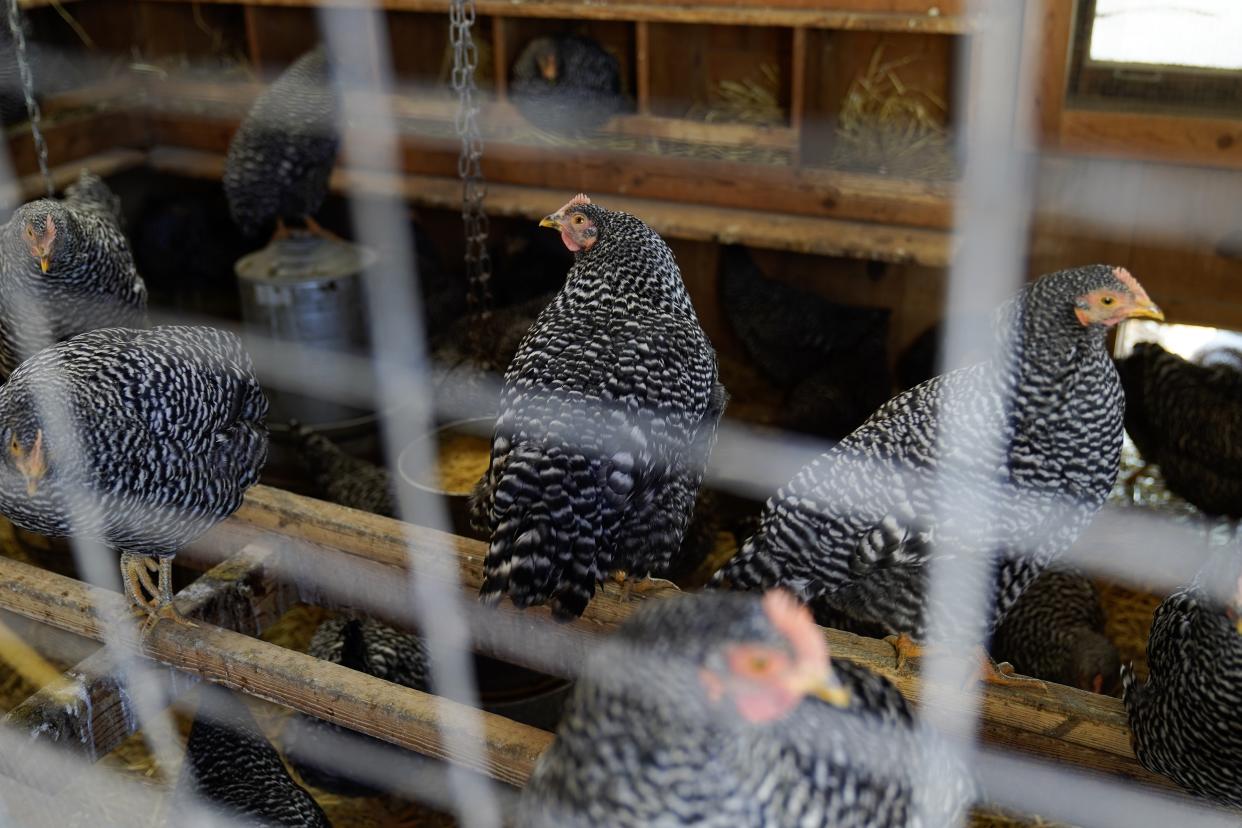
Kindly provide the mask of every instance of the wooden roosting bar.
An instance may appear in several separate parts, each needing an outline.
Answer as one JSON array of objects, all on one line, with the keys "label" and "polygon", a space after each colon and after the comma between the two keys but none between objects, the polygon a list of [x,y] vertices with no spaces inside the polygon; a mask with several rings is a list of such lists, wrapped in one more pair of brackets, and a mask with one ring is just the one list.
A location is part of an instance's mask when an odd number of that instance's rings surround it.
[{"label": "wooden roosting bar", "polygon": [[[161,663],[435,758],[454,760],[443,747],[441,730],[462,727],[462,706],[439,704],[425,693],[405,688],[253,638],[295,600],[339,606],[342,594],[366,594],[368,612],[408,628],[411,616],[405,573],[410,555],[450,556],[458,565],[458,586],[472,600],[481,581],[484,543],[260,486],[250,492],[242,509],[188,552],[195,558],[222,561],[178,595],[178,608],[197,623],[196,628],[161,621],[152,629],[142,652]],[[982,735],[986,741],[1039,757],[1170,789],[1171,784],[1139,767],[1131,750],[1125,715],[1119,700],[1055,685],[1044,687],[985,687],[982,691]],[[105,755],[136,727],[104,650],[69,672],[92,701],[88,721],[63,712],[64,700],[46,689],[10,713],[9,721],[28,727],[36,723],[57,741],[82,745],[89,757]],[[0,558],[1,608],[88,638],[103,640],[102,617],[124,610],[122,596],[15,561]],[[582,619],[566,625],[539,624],[549,616],[542,610],[480,612],[484,620],[473,631],[480,651],[514,661],[511,650],[490,642],[488,627],[538,631],[571,663],[593,636],[607,634],[643,600],[679,600],[673,591],[623,600],[611,585],[593,600]],[[489,713],[481,713],[487,750],[482,771],[499,780],[521,786],[552,734]],[[825,629],[833,657],[854,661],[888,677],[915,703],[921,698],[920,679],[908,666],[898,671],[888,643]],[[937,704],[967,703],[963,692],[933,695]],[[23,765],[20,755],[5,759],[12,769]]]}]

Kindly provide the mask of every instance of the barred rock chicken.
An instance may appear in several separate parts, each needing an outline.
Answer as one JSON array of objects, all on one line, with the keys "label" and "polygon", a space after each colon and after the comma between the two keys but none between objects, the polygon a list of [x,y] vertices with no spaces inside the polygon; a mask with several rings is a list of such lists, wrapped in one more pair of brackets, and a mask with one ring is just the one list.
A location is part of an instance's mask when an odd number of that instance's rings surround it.
[{"label": "barred rock chicken", "polygon": [[726,316],[752,360],[765,377],[788,394],[780,422],[781,426],[838,440],[863,422],[891,393],[886,351],[890,312],[886,309],[849,307],[765,277],[744,247],[728,246],[721,252],[720,299]]},{"label": "barred rock chicken", "polygon": [[1166,598],[1155,611],[1147,648],[1149,672],[1147,683],[1139,683],[1131,668],[1123,668],[1123,697],[1128,714],[1135,754],[1147,769],[1167,776],[1194,793],[1236,807],[1242,807],[1242,731],[1238,726],[1239,689],[1242,683],[1242,563],[1235,547],[1209,562],[1191,585]]},{"label": "barred rock chicken", "polygon": [[170,815],[169,826],[198,825],[198,821],[185,819],[180,803],[194,804],[224,820],[237,820],[221,824],[284,826],[291,828],[329,828],[328,818],[310,794],[292,778],[275,749],[262,733],[246,705],[230,693],[205,682],[202,688],[205,699],[192,727],[186,747],[185,759]]},{"label": "barred rock chicken", "polygon": [[327,193],[329,178],[338,152],[337,109],[330,69],[323,46],[312,49],[293,63],[258,97],[231,140],[225,166],[223,184],[233,219],[246,236],[256,236],[275,225],[277,238],[287,234],[286,222],[303,222],[312,233],[333,237],[313,220]]},{"label": "barred rock chicken", "polygon": [[[401,632],[371,619],[337,617],[324,621],[316,630],[309,645],[308,654],[403,686],[425,691],[430,687],[429,661],[425,643],[417,636]],[[333,753],[325,738],[325,734],[348,735],[348,731],[334,724],[303,715],[296,715],[287,725],[283,735],[283,743],[293,765],[307,782],[318,788],[342,795],[358,796],[379,793],[365,782],[365,773],[351,774],[348,768],[332,761]]]},{"label": "barred rock chicken", "polygon": [[699,324],[672,253],[659,236],[634,216],[602,208],[580,194],[540,223],[560,231],[563,242],[576,256],[564,287],[538,317],[505,374],[489,469],[472,494],[472,520],[491,535],[481,593],[485,601],[497,602],[506,594],[520,607],[549,602],[558,618],[579,617],[602,579],[623,572],[636,577],[668,570],[688,525],[727,395],[717,379],[716,355]]},{"label": "barred rock chicken", "polygon": [[119,200],[98,176],[83,170],[76,183],[67,188],[64,200],[40,199],[21,205],[0,230],[0,373],[8,377],[20,362],[48,345],[80,333],[102,327],[118,326],[141,327],[146,323],[147,288],[135,268],[130,248],[122,230]]},{"label": "barred rock chicken", "polygon": [[[1053,273],[1030,284],[996,312],[996,355],[992,360],[936,377],[892,399],[834,449],[808,464],[767,502],[760,529],[715,579],[742,590],[781,585],[895,635],[899,661],[920,651],[914,641],[926,638],[927,574],[931,559],[947,555],[988,555],[991,586],[976,585],[992,599],[981,630],[956,608],[945,608],[946,623],[939,633],[948,642],[978,641],[1004,615],[1042,568],[1066,550],[1102,505],[1117,475],[1122,439],[1123,398],[1118,377],[1104,346],[1108,328],[1127,318],[1163,318],[1137,281],[1125,269],[1096,265]],[[972,449],[952,456],[950,498],[939,474],[946,461],[944,435],[971,440]],[[984,678],[1003,680],[984,658]],[[991,514],[987,526],[980,526],[979,514]],[[986,498],[988,513],[977,507]]]},{"label": "barred rock chicken", "polygon": [[1078,572],[1057,567],[1045,569],[1019,597],[995,631],[990,652],[997,661],[1009,662],[1017,673],[1097,693],[1112,695],[1120,683],[1120,660],[1116,647],[1104,634],[1104,616],[1097,593],[1090,580]]},{"label": "barred rock chicken", "polygon": [[[971,794],[969,782],[931,734],[916,725],[904,699],[887,680],[849,662],[829,661],[827,645],[808,612],[783,591],[762,596],[714,593],[645,603],[586,664],[553,742],[538,762],[520,803],[518,823],[523,828],[559,826],[694,826],[728,828],[783,826],[862,828],[956,824]],[[919,771],[931,773],[926,785],[914,786]]]},{"label": "barred rock chicken", "polygon": [[[238,337],[212,328],[167,326],[144,330],[109,328],[84,333],[46,349],[22,364],[0,390],[0,435],[7,452],[0,469],[0,514],[26,530],[53,536],[78,535],[98,539],[120,550],[123,583],[130,601],[155,616],[175,616],[171,601],[171,563],[175,552],[239,508],[245,490],[257,481],[267,453],[266,402]],[[147,569],[158,570],[158,584],[153,584]]]},{"label": "barred rock chicken", "polygon": [[291,435],[295,441],[299,460],[307,473],[317,495],[334,503],[388,517],[396,517],[396,507],[390,474],[383,467],[352,456],[322,435],[296,421],[291,421],[289,425]]},{"label": "barred rock chicken", "polygon": [[510,84],[510,96],[518,109],[533,125],[550,132],[574,134],[594,131],[627,106],[621,91],[621,78],[618,60],[593,39],[575,35],[553,35],[534,39],[526,45],[513,65]]},{"label": "barred rock chicken", "polygon": [[1117,364],[1126,397],[1125,426],[1145,462],[1157,464],[1169,489],[1209,514],[1242,517],[1242,373],[1227,364],[1195,365],[1153,343],[1138,343],[1131,354]]}]

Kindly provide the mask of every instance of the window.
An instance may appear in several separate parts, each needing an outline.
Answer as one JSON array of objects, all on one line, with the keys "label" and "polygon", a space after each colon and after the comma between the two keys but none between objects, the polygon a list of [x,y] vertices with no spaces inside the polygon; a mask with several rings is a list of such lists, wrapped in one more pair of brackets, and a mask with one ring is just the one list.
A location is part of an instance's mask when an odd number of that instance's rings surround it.
[{"label": "window", "polygon": [[1134,104],[1151,108],[1193,110],[1210,114],[1242,113],[1242,3],[1237,0],[1081,0],[1078,7],[1070,80],[1070,95],[1079,103],[1132,108]]}]

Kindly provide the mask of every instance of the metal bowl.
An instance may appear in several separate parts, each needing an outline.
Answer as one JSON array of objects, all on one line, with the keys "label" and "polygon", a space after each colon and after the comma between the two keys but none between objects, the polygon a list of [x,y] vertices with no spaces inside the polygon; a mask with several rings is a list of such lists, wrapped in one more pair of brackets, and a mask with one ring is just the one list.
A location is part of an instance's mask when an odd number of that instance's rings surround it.
[{"label": "metal bowl", "polygon": [[487,537],[471,528],[469,517],[469,492],[448,492],[441,489],[434,483],[428,482],[431,477],[424,467],[422,475],[417,464],[420,457],[434,465],[437,454],[436,448],[443,437],[450,434],[463,433],[490,439],[495,422],[495,417],[479,417],[448,422],[410,443],[400,453],[397,463],[397,471],[403,481],[423,493],[441,499],[450,517],[451,529],[455,534],[486,541]]}]

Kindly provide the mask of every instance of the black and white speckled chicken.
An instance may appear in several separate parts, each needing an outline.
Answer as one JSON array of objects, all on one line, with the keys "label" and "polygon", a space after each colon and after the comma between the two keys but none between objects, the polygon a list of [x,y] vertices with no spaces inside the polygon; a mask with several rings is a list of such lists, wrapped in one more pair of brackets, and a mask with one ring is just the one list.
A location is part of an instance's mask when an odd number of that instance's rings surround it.
[{"label": "black and white speckled chicken", "polygon": [[816,294],[765,278],[745,247],[731,246],[722,249],[719,287],[721,307],[748,354],[764,376],[790,394],[781,426],[837,439],[847,435],[888,399],[891,391],[886,352],[890,310],[843,306]]},{"label": "black and white speckled chicken", "polygon": [[1147,646],[1149,677],[1144,684],[1135,677],[1132,667],[1123,669],[1123,692],[1136,756],[1147,769],[1170,777],[1188,790],[1222,803],[1242,808],[1242,734],[1237,720],[1242,684],[1242,562],[1236,548],[1225,550],[1207,564],[1191,585],[1172,594],[1156,609]]},{"label": "black and white speckled chicken", "polygon": [[[939,634],[948,642],[980,641],[1044,567],[1065,551],[1101,507],[1117,476],[1122,440],[1123,398],[1117,374],[1104,346],[1108,328],[1127,317],[1163,318],[1136,280],[1123,269],[1099,265],[1058,272],[1035,280],[996,312],[996,358],[937,377],[894,398],[831,451],[806,466],[766,504],[761,528],[715,579],[744,590],[780,585],[896,635],[899,660],[919,651],[913,641],[926,638],[928,564],[944,555],[987,555],[987,564],[976,568],[984,583],[969,585],[991,599],[981,630],[966,614],[946,606]],[[970,452],[955,451],[947,468],[945,438],[971,441]],[[984,659],[985,677],[1000,681],[989,661]]]},{"label": "black and white speckled chicken", "polygon": [[593,131],[628,105],[621,91],[621,78],[618,60],[594,40],[578,35],[553,35],[537,38],[528,43],[513,64],[509,88],[511,99],[522,114],[534,125],[550,132],[575,134]]},{"label": "black and white speckled chicken", "polygon": [[971,785],[933,735],[916,724],[904,699],[887,680],[849,662],[830,661],[822,632],[788,593],[777,591],[766,595],[706,594],[646,603],[589,659],[570,700],[553,744],[542,755],[523,794],[518,822],[522,828],[553,826],[649,826],[861,828],[956,824],[971,795]]},{"label": "black and white speckled chicken", "polygon": [[263,734],[246,705],[227,691],[205,683],[201,689],[204,697],[187,742],[184,762],[168,824],[176,827],[206,824],[208,820],[187,819],[182,804],[195,806],[230,824],[300,828],[329,828],[328,818],[310,794],[292,778],[276,750]]},{"label": "black and white speckled chicken", "polygon": [[[238,337],[212,328],[167,326],[144,330],[109,328],[84,333],[48,348],[23,363],[0,390],[0,435],[6,450],[0,468],[0,513],[20,527],[50,536],[76,535],[98,539],[120,550],[123,581],[129,599],[153,616],[172,614],[171,563],[176,551],[237,510],[247,488],[257,481],[267,453],[266,400]],[[158,569],[158,585],[153,584],[147,569]]]},{"label": "black and white speckled chicken", "polygon": [[[337,617],[326,620],[316,629],[308,648],[308,654],[403,686],[426,691],[430,685],[429,659],[425,644],[420,637],[399,631],[371,619]],[[281,739],[291,762],[305,780],[313,786],[338,794],[355,796],[375,794],[378,790],[366,783],[366,773],[351,774],[347,768],[331,761],[334,753],[326,743],[325,733],[345,737],[349,732],[334,724],[299,714],[289,721]]]},{"label": "black and white speckled chicken", "polygon": [[122,230],[119,200],[99,177],[84,170],[75,184],[67,188],[64,200],[40,199],[21,205],[0,230],[0,373],[6,376],[24,359],[55,342],[95,328],[115,326],[142,327],[146,321],[147,290],[134,265],[131,250]]},{"label": "black and white speckled chicken", "polygon": [[1131,354],[1117,363],[1126,398],[1125,428],[1146,462],[1158,465],[1169,489],[1209,514],[1242,517],[1242,374],[1228,364],[1197,365],[1167,351],[1155,343],[1138,343]]},{"label": "black and white speckled chicken", "polygon": [[290,435],[294,439],[298,457],[312,484],[316,495],[336,504],[388,517],[396,517],[396,506],[393,494],[391,477],[387,470],[375,464],[350,455],[318,432],[296,421],[290,421]]},{"label": "black and white speckled chicken", "polygon": [[1120,684],[1120,660],[1117,649],[1104,633],[1105,617],[1096,591],[1090,580],[1078,572],[1058,567],[1046,569],[1030,584],[1013,605],[995,631],[990,648],[991,655],[997,662],[1009,662],[1017,673],[1111,696]]},{"label": "black and white speckled chicken", "polygon": [[337,103],[325,49],[320,45],[298,58],[257,98],[230,142],[222,181],[233,219],[247,236],[256,236],[274,226],[278,236],[285,234],[287,222],[302,222],[313,232],[329,236],[312,219],[326,197],[329,179],[338,152]]},{"label": "black and white speckled chicken", "polygon": [[717,380],[717,358],[698,321],[670,249],[659,236],[634,216],[600,207],[580,194],[541,223],[559,230],[566,246],[577,255],[565,286],[537,318],[505,374],[489,469],[472,496],[472,517],[491,537],[481,592],[484,600],[498,601],[506,594],[520,607],[549,602],[559,618],[580,616],[601,580],[622,571],[636,577],[665,572],[679,548],[701,484],[727,394]]}]

